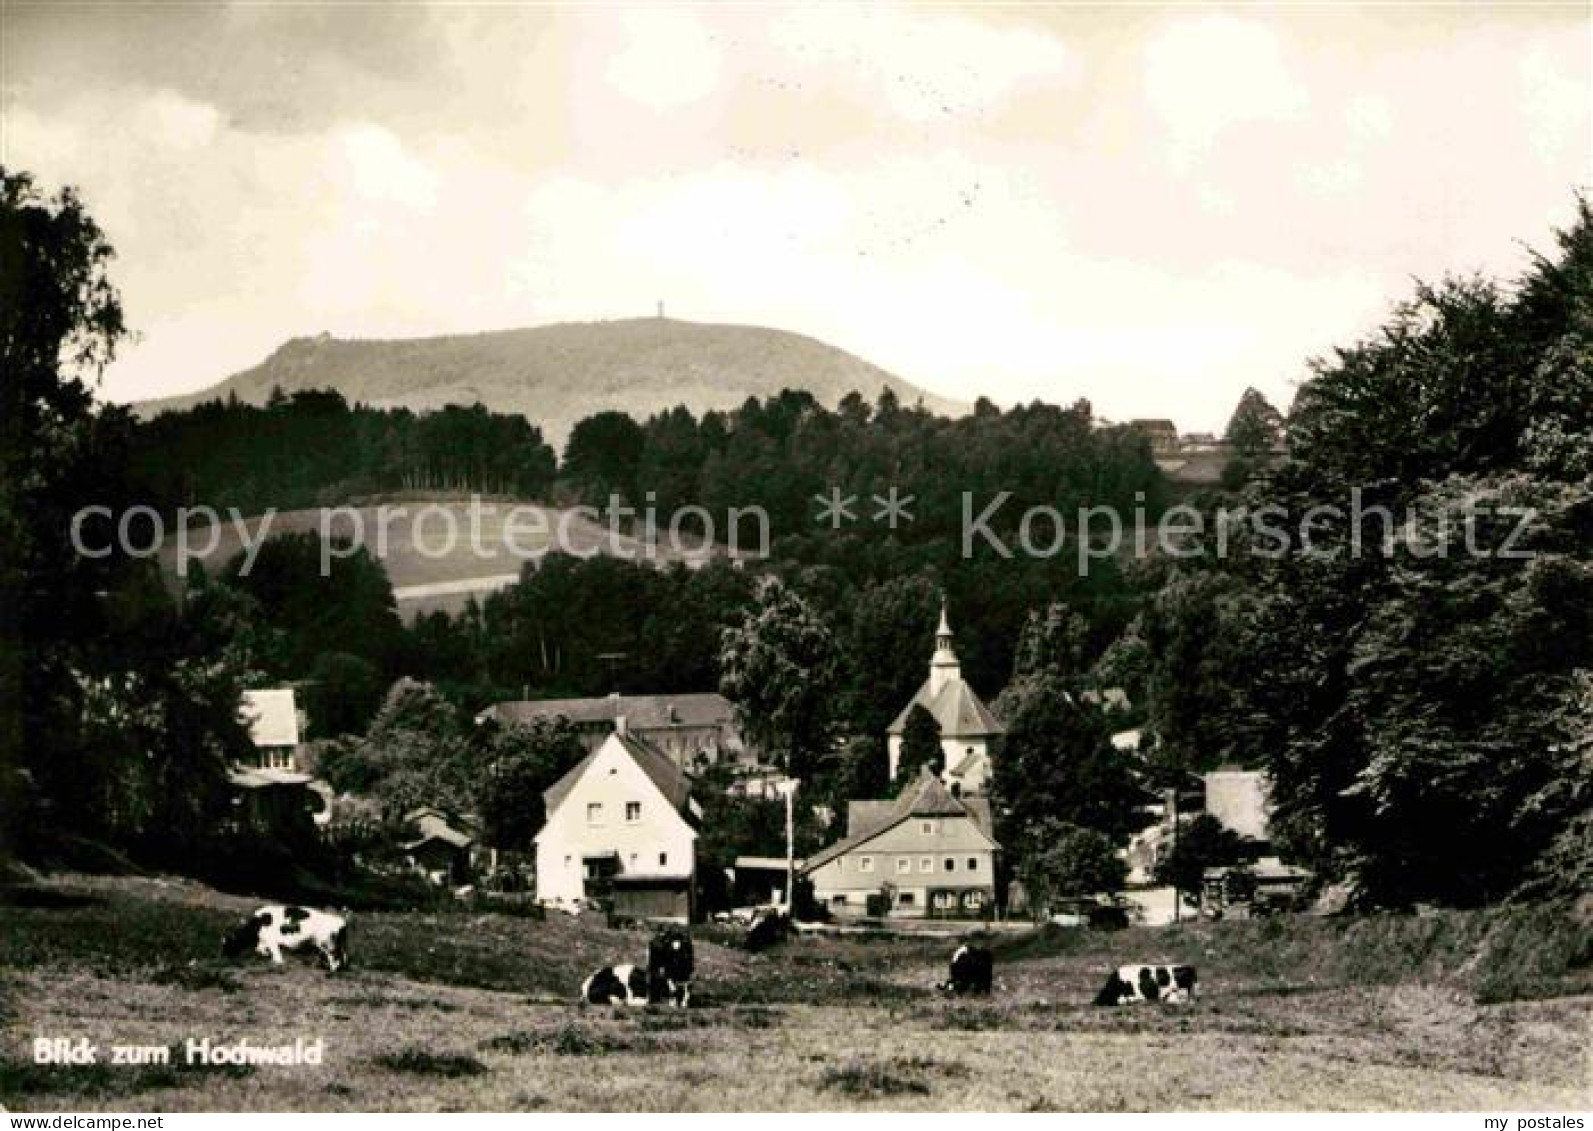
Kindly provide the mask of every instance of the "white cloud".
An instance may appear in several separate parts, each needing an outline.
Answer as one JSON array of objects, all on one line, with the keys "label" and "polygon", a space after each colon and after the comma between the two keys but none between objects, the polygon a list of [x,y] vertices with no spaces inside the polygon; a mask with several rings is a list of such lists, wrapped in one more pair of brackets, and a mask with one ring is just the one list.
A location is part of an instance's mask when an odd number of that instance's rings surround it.
[{"label": "white cloud", "polygon": [[618,24],[624,36],[624,45],[612,53],[604,73],[612,85],[629,99],[655,110],[668,110],[696,102],[710,95],[718,85],[722,53],[712,40],[702,21],[686,10],[654,8],[622,11]]},{"label": "white cloud", "polygon": [[1394,118],[1390,105],[1385,98],[1369,95],[1359,95],[1350,99],[1344,114],[1346,124],[1352,136],[1359,140],[1372,142],[1385,140],[1391,137],[1394,131]]},{"label": "white cloud", "polygon": [[426,164],[407,151],[400,139],[387,129],[372,124],[359,124],[338,131],[334,141],[350,185],[359,196],[370,201],[392,201],[416,210],[431,208],[437,200],[438,177]]},{"label": "white cloud", "polygon": [[1144,52],[1144,79],[1147,101],[1168,130],[1169,154],[1175,168],[1185,169],[1212,147],[1221,134],[1237,125],[1258,121],[1285,122],[1302,116],[1309,102],[1308,92],[1286,65],[1276,34],[1262,23],[1227,15],[1208,15],[1195,18],[1178,18],[1150,40]]},{"label": "white cloud", "polygon": [[220,112],[213,106],[188,99],[172,91],[160,90],[141,103],[135,116],[135,130],[150,143],[178,149],[196,149],[209,144],[215,138],[221,119]]},{"label": "white cloud", "polygon": [[786,11],[770,28],[770,37],[789,59],[801,65],[810,83],[825,76],[805,69],[817,64],[840,67],[852,80],[866,84],[874,97],[908,122],[925,123],[991,109],[1024,87],[1042,85],[1077,86],[1084,72],[1080,58],[1055,36],[1028,28],[995,26],[970,17],[913,11],[894,6],[805,6]]},{"label": "white cloud", "polygon": [[1593,86],[1585,73],[1580,81],[1565,72],[1547,49],[1539,48],[1524,54],[1519,65],[1519,79],[1522,91],[1522,108],[1531,145],[1541,159],[1553,161],[1579,142],[1585,147],[1588,143],[1590,108],[1593,104]]}]

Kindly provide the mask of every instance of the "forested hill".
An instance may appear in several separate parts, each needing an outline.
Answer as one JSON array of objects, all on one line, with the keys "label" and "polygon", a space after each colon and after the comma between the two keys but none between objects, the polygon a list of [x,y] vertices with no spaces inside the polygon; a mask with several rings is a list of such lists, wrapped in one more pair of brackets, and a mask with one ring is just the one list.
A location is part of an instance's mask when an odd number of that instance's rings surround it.
[{"label": "forested hill", "polygon": [[525,415],[560,449],[577,420],[604,410],[621,410],[639,419],[682,404],[696,412],[734,409],[751,397],[769,397],[786,388],[805,390],[830,408],[854,390],[871,401],[888,388],[904,406],[921,402],[930,411],[955,417],[970,406],[933,395],[845,351],[798,334],[756,326],[715,325],[653,318],[554,325],[471,335],[395,340],[344,340],[323,336],[290,340],[259,365],[193,394],[133,405],[142,417],[232,396],[247,404],[264,405],[275,388],[287,393],[313,389],[334,389],[352,403],[423,410],[478,403],[495,412]]}]

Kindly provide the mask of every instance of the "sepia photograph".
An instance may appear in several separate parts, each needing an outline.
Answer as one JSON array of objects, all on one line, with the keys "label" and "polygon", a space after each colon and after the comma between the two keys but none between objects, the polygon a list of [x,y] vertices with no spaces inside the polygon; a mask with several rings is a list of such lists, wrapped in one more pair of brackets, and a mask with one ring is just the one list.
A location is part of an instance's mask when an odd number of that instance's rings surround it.
[{"label": "sepia photograph", "polygon": [[432,1113],[450,1126],[489,1113],[1125,1113],[1154,1126],[1303,1111],[1487,1131],[1593,1131],[1593,5],[1575,2],[520,2],[516,0],[0,0],[0,1129],[179,1128],[250,1112],[339,1125],[353,1113]]}]

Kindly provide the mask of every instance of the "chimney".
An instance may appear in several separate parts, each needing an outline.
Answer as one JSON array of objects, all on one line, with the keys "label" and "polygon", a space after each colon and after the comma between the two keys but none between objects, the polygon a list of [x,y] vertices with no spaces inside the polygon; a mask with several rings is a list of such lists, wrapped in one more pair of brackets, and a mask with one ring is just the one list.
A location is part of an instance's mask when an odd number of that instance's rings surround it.
[{"label": "chimney", "polygon": [[622,714],[615,717],[615,733],[623,736],[628,733],[626,716]]}]

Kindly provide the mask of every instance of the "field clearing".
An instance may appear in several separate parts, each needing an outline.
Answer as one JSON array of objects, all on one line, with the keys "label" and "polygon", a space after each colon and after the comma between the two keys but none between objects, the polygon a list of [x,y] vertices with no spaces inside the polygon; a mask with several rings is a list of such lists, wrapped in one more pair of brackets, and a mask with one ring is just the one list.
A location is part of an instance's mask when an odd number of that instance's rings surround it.
[{"label": "field clearing", "polygon": [[[988,1000],[951,1001],[934,992],[949,945],[943,940],[804,938],[765,956],[698,942],[698,990],[691,1011],[587,1009],[570,1003],[580,978],[597,964],[640,957],[646,935],[556,915],[542,921],[497,915],[358,913],[351,928],[355,969],[333,978],[304,962],[223,964],[214,958],[221,927],[258,901],[220,895],[192,882],[72,877],[49,882],[43,906],[0,906],[0,966],[9,969],[0,1058],[0,1103],[15,1110],[393,1109],[518,1110],[983,1110],[1381,1109],[1562,1111],[1593,1106],[1593,982],[1586,915],[1569,913],[1559,974],[1525,972],[1541,999],[1480,1003],[1456,944],[1474,942],[1471,920],[1268,921],[1096,934],[1050,931],[1000,943],[997,993]],[[95,1042],[176,1045],[189,1038],[268,1043],[324,1038],[322,1066],[59,1068],[28,1063],[29,1042],[36,1036],[84,1036]],[[1202,996],[1190,1007],[1099,1010],[1087,1004],[1108,965],[1119,959],[1189,959],[1200,965]],[[1387,970],[1364,965],[1362,952],[1383,954]],[[1312,953],[1315,978],[1290,966]]]},{"label": "field clearing", "polygon": [[[516,580],[523,566],[555,549],[581,556],[607,555],[633,561],[701,563],[714,551],[693,540],[672,549],[663,530],[651,560],[639,539],[615,533],[581,513],[533,503],[483,497],[474,518],[468,497],[395,497],[379,504],[275,512],[268,521],[259,515],[240,520],[244,531],[226,514],[216,527],[195,527],[183,532],[191,567],[197,562],[214,576],[248,543],[257,545],[262,535],[314,532],[355,540],[385,565],[402,616],[407,619],[435,610],[458,612],[472,595],[478,600]],[[175,577],[180,548],[177,533],[170,534],[160,548],[159,561],[169,576]]]}]

